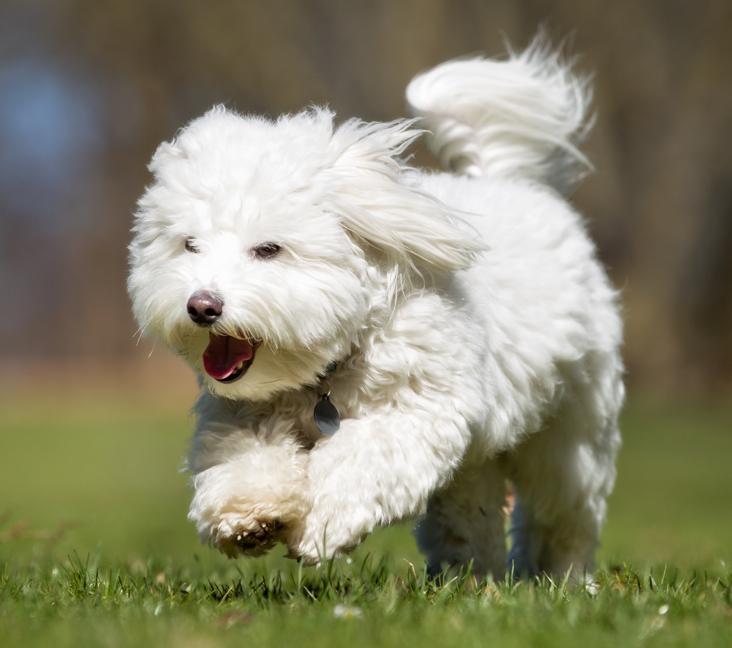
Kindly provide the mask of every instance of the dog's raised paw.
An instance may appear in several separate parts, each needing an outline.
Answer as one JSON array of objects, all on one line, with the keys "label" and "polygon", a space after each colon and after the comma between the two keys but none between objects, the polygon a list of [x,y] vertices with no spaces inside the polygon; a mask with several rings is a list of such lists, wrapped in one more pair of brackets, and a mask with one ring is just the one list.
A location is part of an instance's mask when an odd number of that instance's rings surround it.
[{"label": "dog's raised paw", "polygon": [[234,558],[241,555],[256,556],[264,554],[281,540],[285,529],[283,524],[278,520],[247,520],[228,520],[220,524],[212,538],[212,544],[229,557]]}]

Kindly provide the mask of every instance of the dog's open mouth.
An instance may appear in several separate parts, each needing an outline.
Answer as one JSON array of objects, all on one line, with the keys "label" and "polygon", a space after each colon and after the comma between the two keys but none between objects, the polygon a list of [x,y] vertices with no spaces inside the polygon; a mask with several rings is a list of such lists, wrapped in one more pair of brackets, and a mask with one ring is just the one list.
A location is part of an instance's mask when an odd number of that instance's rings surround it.
[{"label": "dog's open mouth", "polygon": [[261,342],[235,338],[230,336],[209,334],[209,343],[203,354],[203,365],[207,374],[221,383],[233,383],[244,375],[253,363],[256,350]]}]

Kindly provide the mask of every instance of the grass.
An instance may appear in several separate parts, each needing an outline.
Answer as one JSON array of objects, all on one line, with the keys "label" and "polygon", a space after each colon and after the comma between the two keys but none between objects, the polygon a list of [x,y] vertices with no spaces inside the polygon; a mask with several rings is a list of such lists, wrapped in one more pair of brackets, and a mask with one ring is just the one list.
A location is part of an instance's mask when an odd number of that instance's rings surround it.
[{"label": "grass", "polygon": [[0,615],[5,645],[86,645],[235,645],[245,641],[256,646],[297,642],[297,646],[404,645],[471,646],[491,642],[504,646],[556,646],[675,645],[730,646],[731,599],[729,573],[681,575],[675,571],[650,569],[639,572],[627,569],[600,572],[596,591],[571,590],[559,582],[477,584],[470,578],[455,579],[439,587],[428,582],[420,572],[395,566],[390,560],[368,560],[328,566],[316,571],[250,569],[207,572],[197,565],[171,566],[152,563],[101,568],[94,561],[72,558],[51,570],[29,566],[0,577],[3,602]]},{"label": "grass", "polygon": [[200,546],[184,516],[189,495],[185,476],[177,472],[185,452],[190,422],[177,410],[171,412],[125,397],[70,403],[5,403],[0,427],[0,548],[0,645],[178,646],[272,645],[325,646],[398,645],[607,646],[732,646],[732,473],[732,407],[630,405],[624,418],[625,443],[600,558],[597,586],[590,591],[547,580],[532,582],[478,582],[468,574],[438,586],[427,580],[406,524],[376,533],[348,560],[339,560],[317,569],[303,568],[275,553],[262,559],[229,561]]}]

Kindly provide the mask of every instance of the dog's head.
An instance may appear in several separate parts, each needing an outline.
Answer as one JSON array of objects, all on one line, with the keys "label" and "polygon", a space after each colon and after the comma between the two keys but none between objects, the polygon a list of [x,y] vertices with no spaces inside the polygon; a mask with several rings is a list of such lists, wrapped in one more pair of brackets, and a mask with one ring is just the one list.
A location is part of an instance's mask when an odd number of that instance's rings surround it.
[{"label": "dog's head", "polygon": [[155,179],[139,201],[130,249],[129,290],[141,332],[161,338],[200,372],[207,387],[219,395],[239,399],[261,400],[280,390],[314,383],[330,362],[344,358],[369,324],[375,308],[387,309],[395,291],[409,273],[441,273],[466,267],[476,249],[470,237],[456,227],[441,204],[411,187],[397,158],[418,133],[405,121],[374,125],[352,120],[335,129],[331,112],[315,109],[272,122],[260,118],[244,117],[218,106],[185,127],[173,141],[161,144],[149,165]]}]

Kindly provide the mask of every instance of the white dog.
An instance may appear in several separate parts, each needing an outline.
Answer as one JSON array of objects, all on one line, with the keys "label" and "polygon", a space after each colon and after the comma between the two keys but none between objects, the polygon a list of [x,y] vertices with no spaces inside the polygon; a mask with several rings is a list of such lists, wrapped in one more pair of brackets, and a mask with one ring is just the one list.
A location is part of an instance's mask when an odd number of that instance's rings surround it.
[{"label": "white dog", "polygon": [[[198,421],[189,461],[195,492],[189,515],[203,539],[230,555],[263,552],[279,541],[309,564],[348,551],[378,526],[420,514],[417,537],[432,571],[472,563],[473,572],[500,575],[508,564],[519,573],[589,570],[614,479],[619,437],[617,418],[623,399],[620,320],[615,294],[597,260],[581,218],[561,197],[587,164],[575,145],[587,129],[588,85],[541,44],[501,61],[478,59],[448,62],[413,79],[406,93],[416,120],[372,124],[353,119],[337,127],[329,110],[312,109],[272,121],[215,107],[158,148],[150,165],[155,180],[139,201],[130,256],[129,290],[142,332],[162,338],[198,372],[203,392],[196,407]],[[451,174],[410,169],[400,156],[422,132]],[[513,515],[511,554],[507,559],[503,509],[507,479],[518,496]]]}]

